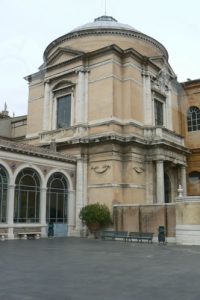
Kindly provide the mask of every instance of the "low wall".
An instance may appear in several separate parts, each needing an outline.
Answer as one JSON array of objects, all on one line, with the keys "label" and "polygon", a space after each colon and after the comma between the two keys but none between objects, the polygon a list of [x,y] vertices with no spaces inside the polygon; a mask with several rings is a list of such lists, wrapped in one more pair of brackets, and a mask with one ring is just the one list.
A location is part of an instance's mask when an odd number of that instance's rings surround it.
[{"label": "low wall", "polygon": [[134,231],[150,232],[154,232],[154,237],[158,236],[158,226],[165,226],[166,232],[166,236],[170,238],[175,238],[176,218],[176,214],[175,203],[171,204],[163,204],[141,205],[113,205],[113,214],[114,226],[115,230]]},{"label": "low wall", "polygon": [[188,197],[182,197],[176,198],[176,242],[177,244],[194,245],[200,245],[200,196],[192,196]]}]

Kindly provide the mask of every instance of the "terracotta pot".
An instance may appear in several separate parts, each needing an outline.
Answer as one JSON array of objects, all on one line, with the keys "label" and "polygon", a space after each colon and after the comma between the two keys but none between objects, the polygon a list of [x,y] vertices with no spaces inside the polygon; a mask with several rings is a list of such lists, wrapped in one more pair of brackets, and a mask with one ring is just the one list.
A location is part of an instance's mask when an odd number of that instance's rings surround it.
[{"label": "terracotta pot", "polygon": [[88,230],[89,228],[90,233],[94,233],[94,234],[98,231],[100,230],[100,225],[97,221],[97,223],[93,223],[88,225]]}]

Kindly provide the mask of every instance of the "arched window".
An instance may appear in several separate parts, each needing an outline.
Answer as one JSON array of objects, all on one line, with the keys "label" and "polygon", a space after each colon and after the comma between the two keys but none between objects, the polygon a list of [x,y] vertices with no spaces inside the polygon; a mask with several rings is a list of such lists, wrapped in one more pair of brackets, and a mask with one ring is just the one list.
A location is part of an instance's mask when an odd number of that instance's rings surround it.
[{"label": "arched window", "polygon": [[188,131],[195,131],[200,130],[200,109],[197,107],[193,107],[195,106],[191,107],[190,107],[188,111],[187,116]]},{"label": "arched window", "polygon": [[15,197],[14,210],[14,222],[23,222],[32,223],[39,222],[39,216],[40,194],[40,181],[38,173],[34,170],[29,168],[26,168],[19,173],[16,179]]},{"label": "arched window", "polygon": [[0,222],[2,223],[6,222],[6,218],[7,202],[7,198],[8,184],[7,175],[6,171],[3,166],[0,165]]},{"label": "arched window", "polygon": [[67,223],[67,211],[68,189],[67,182],[66,178],[62,173],[56,172],[49,178],[47,185],[47,214],[46,212],[47,223],[53,222],[54,223]]}]

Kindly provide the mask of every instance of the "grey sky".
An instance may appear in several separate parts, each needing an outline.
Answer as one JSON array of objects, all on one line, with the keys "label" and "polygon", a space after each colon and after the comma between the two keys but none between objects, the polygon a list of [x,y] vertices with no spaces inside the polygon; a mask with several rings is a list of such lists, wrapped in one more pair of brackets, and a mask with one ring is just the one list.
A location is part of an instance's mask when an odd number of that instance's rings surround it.
[{"label": "grey sky", "polygon": [[[26,82],[23,77],[37,71],[38,67],[42,64],[42,59],[43,53],[46,47],[51,41],[76,27],[91,21],[95,18],[104,14],[104,0],[0,0],[0,100],[0,112],[3,108],[4,104],[6,100],[10,114],[20,115],[27,114],[28,87]],[[200,10],[200,0],[170,0],[166,1],[160,0],[107,0],[107,15],[111,15],[120,22],[128,24],[148,35],[156,39],[166,47],[169,53],[169,62],[177,75],[179,81],[184,81],[188,78],[194,79],[200,77],[200,20],[199,16]]]}]

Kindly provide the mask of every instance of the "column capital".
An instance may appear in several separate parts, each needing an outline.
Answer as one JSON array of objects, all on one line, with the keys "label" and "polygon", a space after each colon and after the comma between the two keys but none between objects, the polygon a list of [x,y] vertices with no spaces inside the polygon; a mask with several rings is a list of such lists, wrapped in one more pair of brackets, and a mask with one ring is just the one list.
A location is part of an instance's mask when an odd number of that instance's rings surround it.
[{"label": "column capital", "polygon": [[182,169],[186,169],[187,165],[186,164],[184,165],[180,165],[181,170]]},{"label": "column capital", "polygon": [[150,72],[147,70],[142,70],[141,75],[143,76],[151,78],[150,77]]},{"label": "column capital", "polygon": [[86,155],[78,155],[77,157],[76,155],[77,162],[82,162],[80,161],[85,162],[87,160],[88,156]]},{"label": "column capital", "polygon": [[156,159],[156,164],[163,164],[164,163],[164,159],[158,159],[157,161]]},{"label": "column capital", "polygon": [[44,84],[50,84],[50,80],[48,80],[50,79],[46,80],[45,79]]},{"label": "column capital", "polygon": [[83,67],[79,67],[75,72],[76,74],[81,73],[86,73],[90,72],[90,69],[87,67],[81,66]]}]

